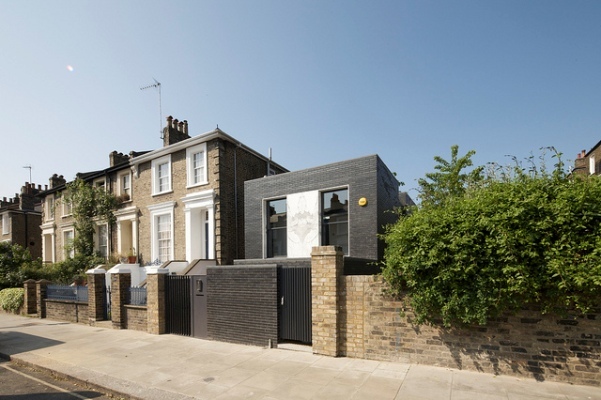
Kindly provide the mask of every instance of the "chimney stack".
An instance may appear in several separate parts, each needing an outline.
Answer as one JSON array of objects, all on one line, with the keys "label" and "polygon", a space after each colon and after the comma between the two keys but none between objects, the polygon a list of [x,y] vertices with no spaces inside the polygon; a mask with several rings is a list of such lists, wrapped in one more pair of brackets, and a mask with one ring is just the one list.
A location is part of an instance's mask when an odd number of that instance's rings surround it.
[{"label": "chimney stack", "polygon": [[117,151],[114,151],[109,154],[110,167],[121,164],[126,163],[129,161],[129,156],[122,153],[118,153]]},{"label": "chimney stack", "polygon": [[49,180],[49,185],[50,189],[66,184],[66,181],[62,175],[53,174],[53,175]]},{"label": "chimney stack", "polygon": [[178,119],[174,119],[172,116],[168,116],[166,126],[163,130],[163,145],[164,147],[180,142],[189,138],[188,131],[188,124],[186,120],[180,122]]}]

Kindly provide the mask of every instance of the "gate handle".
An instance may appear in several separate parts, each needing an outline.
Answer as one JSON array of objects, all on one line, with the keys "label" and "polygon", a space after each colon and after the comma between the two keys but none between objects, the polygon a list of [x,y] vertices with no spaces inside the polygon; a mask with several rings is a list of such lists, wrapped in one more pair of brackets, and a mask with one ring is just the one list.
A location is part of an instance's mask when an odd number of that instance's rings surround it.
[{"label": "gate handle", "polygon": [[284,304],[284,296],[281,296],[281,301],[280,302],[282,307]]}]

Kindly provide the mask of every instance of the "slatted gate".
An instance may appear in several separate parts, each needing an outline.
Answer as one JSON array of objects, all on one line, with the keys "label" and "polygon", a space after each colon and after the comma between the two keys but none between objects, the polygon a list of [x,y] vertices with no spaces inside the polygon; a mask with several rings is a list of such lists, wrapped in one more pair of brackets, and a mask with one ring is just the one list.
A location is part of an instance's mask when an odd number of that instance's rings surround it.
[{"label": "slatted gate", "polygon": [[310,266],[305,267],[293,266],[282,266],[278,268],[278,287],[279,309],[279,341],[293,341],[303,343],[310,344],[312,340],[311,297],[311,270]]},{"label": "slatted gate", "polygon": [[168,275],[166,281],[166,327],[167,333],[203,338],[207,338],[207,304],[206,289],[207,275]]},{"label": "slatted gate", "polygon": [[166,281],[166,329],[168,333],[187,336],[191,336],[192,332],[191,295],[191,288],[192,276],[168,275]]}]

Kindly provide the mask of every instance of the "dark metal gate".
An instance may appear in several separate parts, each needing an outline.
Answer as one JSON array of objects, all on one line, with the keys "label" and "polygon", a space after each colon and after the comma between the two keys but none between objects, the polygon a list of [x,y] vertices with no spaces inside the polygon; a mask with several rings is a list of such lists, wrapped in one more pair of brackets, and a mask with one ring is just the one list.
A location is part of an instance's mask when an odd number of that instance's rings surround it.
[{"label": "dark metal gate", "polygon": [[278,287],[279,309],[278,327],[279,329],[279,340],[284,341],[292,341],[310,344],[312,340],[311,329],[312,331],[311,306],[311,270],[310,266],[305,267],[293,266],[283,266],[278,268]]},{"label": "dark metal gate", "polygon": [[166,281],[166,329],[167,333],[187,336],[191,336],[192,330],[191,297],[191,276],[173,275],[168,275]]},{"label": "dark metal gate", "polygon": [[167,333],[202,338],[207,338],[207,308],[206,285],[207,279],[206,275],[189,275],[185,276],[177,275],[168,275],[166,281],[166,327]]}]

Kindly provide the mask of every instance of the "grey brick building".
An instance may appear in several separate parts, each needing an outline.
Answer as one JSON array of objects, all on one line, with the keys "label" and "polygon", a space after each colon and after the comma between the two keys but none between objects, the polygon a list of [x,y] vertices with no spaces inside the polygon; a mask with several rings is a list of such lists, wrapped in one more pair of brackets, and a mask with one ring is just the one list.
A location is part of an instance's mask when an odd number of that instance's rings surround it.
[{"label": "grey brick building", "polygon": [[384,226],[396,221],[396,215],[390,211],[401,205],[399,194],[399,182],[377,155],[363,157],[293,172],[251,180],[245,183],[245,239],[246,261],[237,261],[237,265],[259,259],[285,264],[310,258],[312,246],[329,245],[341,246],[347,260],[356,260],[364,266],[381,259],[384,251],[384,244],[377,235],[384,233]]}]

